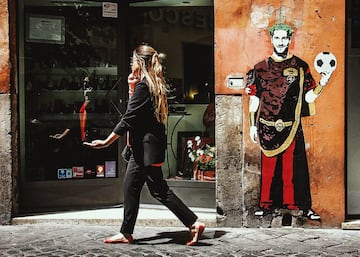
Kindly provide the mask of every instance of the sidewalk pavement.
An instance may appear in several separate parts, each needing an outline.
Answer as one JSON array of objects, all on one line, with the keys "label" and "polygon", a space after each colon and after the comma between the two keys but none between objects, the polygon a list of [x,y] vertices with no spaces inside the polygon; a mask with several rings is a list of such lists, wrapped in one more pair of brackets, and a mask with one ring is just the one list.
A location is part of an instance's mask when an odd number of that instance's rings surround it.
[{"label": "sidewalk pavement", "polygon": [[198,246],[190,247],[185,245],[189,237],[188,230],[181,225],[173,215],[163,208],[146,208],[142,206],[134,233],[135,243],[130,245],[116,244],[111,245],[103,243],[103,239],[118,232],[121,221],[122,207],[106,209],[38,215],[13,218],[13,225],[0,226],[0,256],[12,257],[29,256],[82,256],[119,256],[126,257],[145,256],[154,257],[169,256],[178,257],[199,256],[214,257],[263,256],[360,256],[360,230],[326,229],[307,229],[286,227],[280,228],[230,228],[216,227],[215,221],[216,213],[212,210],[194,209],[201,219],[209,223]]}]

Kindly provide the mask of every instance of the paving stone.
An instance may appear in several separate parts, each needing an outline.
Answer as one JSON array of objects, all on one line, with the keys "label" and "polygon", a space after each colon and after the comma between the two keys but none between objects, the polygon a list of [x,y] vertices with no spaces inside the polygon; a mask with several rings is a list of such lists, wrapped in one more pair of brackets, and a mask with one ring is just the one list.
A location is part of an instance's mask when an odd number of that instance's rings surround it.
[{"label": "paving stone", "polygon": [[237,257],[244,256],[248,257],[259,256],[292,256],[297,257],[320,256],[360,256],[360,230],[320,229],[278,228],[274,229],[238,228],[207,228],[198,247],[189,247],[185,245],[188,238],[188,232],[186,228],[172,227],[148,227],[136,226],[134,236],[137,240],[132,245],[109,245],[103,243],[103,238],[117,233],[119,228],[112,226],[76,224],[30,224],[23,225],[0,226],[0,257],[11,257],[53,256],[60,257],[70,256],[93,257],[141,257],[145,256],[150,257]]}]

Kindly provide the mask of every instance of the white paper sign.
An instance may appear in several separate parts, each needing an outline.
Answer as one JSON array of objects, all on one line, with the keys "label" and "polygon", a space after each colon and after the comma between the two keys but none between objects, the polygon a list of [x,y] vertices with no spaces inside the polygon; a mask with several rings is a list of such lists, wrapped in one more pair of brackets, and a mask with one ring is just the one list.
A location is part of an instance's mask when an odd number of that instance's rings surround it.
[{"label": "white paper sign", "polygon": [[118,5],[117,3],[107,2],[103,2],[102,9],[102,13],[103,17],[118,18]]}]

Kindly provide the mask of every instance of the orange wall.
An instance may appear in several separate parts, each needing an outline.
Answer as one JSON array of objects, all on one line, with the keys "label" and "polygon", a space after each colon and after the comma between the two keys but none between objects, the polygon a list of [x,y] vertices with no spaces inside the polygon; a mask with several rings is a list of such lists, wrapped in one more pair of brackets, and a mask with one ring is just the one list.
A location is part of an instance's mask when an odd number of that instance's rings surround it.
[{"label": "orange wall", "polygon": [[10,67],[9,62],[10,64],[9,57],[9,37],[8,32],[9,34],[8,27],[9,29],[8,12],[8,8],[7,1],[0,1],[0,50],[1,48],[0,57],[0,93],[9,93],[10,91]]},{"label": "orange wall", "polygon": [[[345,87],[344,83],[345,29],[345,1],[331,0],[265,0],[239,1],[215,0],[215,86],[216,94],[243,94],[243,89],[234,89],[226,87],[226,79],[228,75],[237,74],[245,77],[246,72],[252,68],[255,64],[271,55],[272,51],[268,30],[274,23],[279,21],[291,25],[295,30],[290,48],[291,52],[304,60],[309,64],[313,76],[318,82],[321,76],[315,71],[313,63],[315,57],[320,51],[331,51],[337,57],[337,68],[322,94],[316,101],[316,115],[309,118],[303,118],[306,145],[308,150],[308,159],[310,172],[313,207],[322,217],[322,226],[339,226],[344,219],[345,206],[344,161],[344,132],[345,106],[344,99]],[[248,121],[244,120],[244,135],[246,155],[253,156],[258,155],[258,147],[250,142],[248,134]],[[243,95],[244,104],[243,108],[244,117],[248,117],[247,112],[248,97]]]}]

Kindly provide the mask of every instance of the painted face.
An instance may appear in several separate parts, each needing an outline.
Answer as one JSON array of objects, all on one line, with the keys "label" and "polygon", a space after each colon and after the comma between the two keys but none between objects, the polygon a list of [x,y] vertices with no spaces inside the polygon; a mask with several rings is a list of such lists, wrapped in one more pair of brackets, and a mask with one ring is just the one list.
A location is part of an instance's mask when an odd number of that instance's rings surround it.
[{"label": "painted face", "polygon": [[272,45],[273,43],[274,52],[279,55],[282,56],[287,55],[289,45],[291,40],[290,39],[290,38],[285,30],[275,30],[273,35],[271,39]]}]

